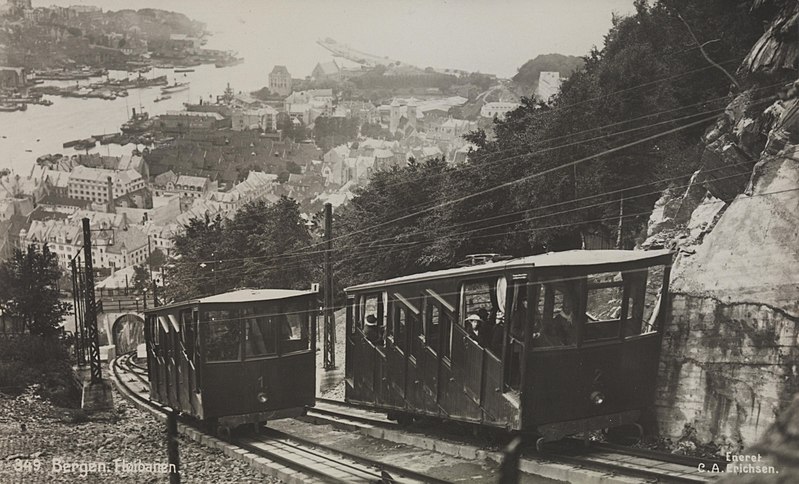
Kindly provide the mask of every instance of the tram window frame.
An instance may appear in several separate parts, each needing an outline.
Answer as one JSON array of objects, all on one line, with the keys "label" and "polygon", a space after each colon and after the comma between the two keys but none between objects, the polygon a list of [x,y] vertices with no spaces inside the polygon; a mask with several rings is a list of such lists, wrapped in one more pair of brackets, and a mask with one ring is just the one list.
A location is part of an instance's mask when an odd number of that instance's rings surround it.
[{"label": "tram window frame", "polygon": [[[280,308],[280,313],[278,329],[278,348],[280,355],[300,353],[309,351],[311,347],[310,334],[310,308],[307,300],[288,300],[281,303]],[[295,338],[293,329],[289,338],[283,338],[282,328],[285,327],[292,329],[292,323],[289,317],[296,315],[299,319],[299,335]],[[291,305],[298,305],[293,309]],[[304,340],[304,346],[300,346]],[[300,310],[300,305],[304,308]]]},{"label": "tram window frame", "polygon": [[[210,364],[240,362],[243,355],[242,347],[243,337],[243,321],[237,309],[229,309],[222,308],[218,309],[208,309],[204,312],[205,320],[205,336],[204,340],[205,346],[205,362]],[[235,358],[215,359],[215,355],[211,352],[216,348],[212,348],[212,332],[219,328],[221,323],[226,323],[228,330],[235,328],[236,332],[235,338],[237,353]],[[220,321],[215,321],[211,315],[214,313],[228,313],[226,318],[220,318]],[[231,343],[230,348],[234,347]]]},{"label": "tram window frame", "polygon": [[[274,320],[273,315],[274,309],[265,304],[258,305],[244,308],[242,317],[243,321],[243,356],[246,361],[258,360],[276,357],[278,353],[277,332],[277,325]],[[257,326],[261,338],[258,342],[263,344],[264,351],[250,353],[248,343],[251,338],[253,323]],[[271,332],[271,339],[264,332],[265,327],[267,332]]]},{"label": "tram window frame", "polygon": [[[532,346],[532,351],[554,351],[578,347],[580,318],[581,296],[581,277],[575,278],[563,278],[539,280],[537,289],[538,297],[534,304],[528,303],[528,308],[535,312],[535,325],[532,330],[531,338]],[[572,341],[559,344],[548,344],[554,337],[563,335],[545,334],[545,324],[550,324],[550,328],[558,329],[554,327],[554,320],[556,304],[556,294],[552,292],[562,292],[564,298],[569,295],[572,312],[571,317],[571,328],[567,334]],[[561,299],[561,309],[563,304],[563,299]]]}]

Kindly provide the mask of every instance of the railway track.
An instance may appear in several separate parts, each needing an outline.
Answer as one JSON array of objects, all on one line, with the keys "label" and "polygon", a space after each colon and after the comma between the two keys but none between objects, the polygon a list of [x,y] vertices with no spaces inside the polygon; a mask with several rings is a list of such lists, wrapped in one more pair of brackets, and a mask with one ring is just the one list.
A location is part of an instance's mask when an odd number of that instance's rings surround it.
[{"label": "railway track", "polygon": [[[542,452],[536,452],[532,447],[524,450],[521,461],[551,461],[587,468],[614,475],[635,477],[651,482],[698,483],[713,481],[712,473],[700,473],[699,469],[711,469],[715,463],[723,470],[727,462],[665,453],[641,448],[635,448],[607,443],[591,442],[587,445],[581,440],[573,439],[564,439],[564,441],[545,444]],[[357,405],[350,405],[340,401],[317,398],[317,406],[307,411],[309,417],[333,423],[338,422],[351,422],[357,424],[397,429],[399,425],[387,419],[381,414]]]},{"label": "railway track", "polygon": [[[243,437],[235,436],[227,440],[229,444],[300,473],[304,482],[348,483],[355,482],[371,483],[375,482],[398,483],[443,483],[447,481],[358,455],[311,442],[305,439],[272,429],[263,429],[262,433]],[[124,391],[125,396],[148,406],[152,409],[165,414],[166,408],[142,395],[149,394],[149,384],[146,378],[146,370],[130,361],[132,354],[125,354],[111,362],[112,374]],[[182,423],[197,428],[192,421],[182,418]]]}]

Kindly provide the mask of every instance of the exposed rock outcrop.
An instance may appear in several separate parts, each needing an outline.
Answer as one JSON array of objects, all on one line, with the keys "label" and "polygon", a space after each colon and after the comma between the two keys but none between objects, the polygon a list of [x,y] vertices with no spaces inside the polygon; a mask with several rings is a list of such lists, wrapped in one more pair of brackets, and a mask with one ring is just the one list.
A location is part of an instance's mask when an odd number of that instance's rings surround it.
[{"label": "exposed rock outcrop", "polygon": [[[656,206],[644,245],[677,247],[681,250],[672,273],[672,318],[664,336],[658,395],[657,412],[661,433],[677,438],[688,428],[701,440],[720,444],[724,450],[739,450],[754,443],[799,390],[799,197],[799,85],[796,80],[799,57],[799,2],[763,1],[754,2],[753,12],[771,15],[764,35],[755,45],[738,72],[749,84],[738,94],[715,125],[704,134],[700,169],[684,194],[666,193]],[[777,92],[767,86],[782,82]]]}]

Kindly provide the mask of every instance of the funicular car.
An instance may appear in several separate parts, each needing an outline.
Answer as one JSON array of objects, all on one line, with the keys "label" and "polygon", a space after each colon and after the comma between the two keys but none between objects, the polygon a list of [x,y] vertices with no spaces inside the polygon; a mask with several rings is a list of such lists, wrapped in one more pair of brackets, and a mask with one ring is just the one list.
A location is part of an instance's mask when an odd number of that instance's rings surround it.
[{"label": "funicular car", "polygon": [[575,250],[485,263],[367,283],[347,288],[346,401],[386,410],[390,418],[407,421],[417,416],[428,416],[536,434],[540,443],[587,430],[604,429],[636,422],[644,410],[653,404],[672,255],[669,251]]},{"label": "funicular car", "polygon": [[146,311],[145,335],[151,399],[204,422],[211,431],[227,432],[242,424],[260,424],[273,419],[302,415],[307,407],[315,404],[315,367],[317,292],[276,289],[243,289],[158,307]]}]

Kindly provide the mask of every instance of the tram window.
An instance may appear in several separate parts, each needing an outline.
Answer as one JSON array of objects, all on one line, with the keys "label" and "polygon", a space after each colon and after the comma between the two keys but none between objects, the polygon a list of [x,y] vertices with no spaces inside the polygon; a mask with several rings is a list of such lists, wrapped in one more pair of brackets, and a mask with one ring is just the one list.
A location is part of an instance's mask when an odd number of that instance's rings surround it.
[{"label": "tram window", "polygon": [[587,279],[587,291],[586,314],[589,321],[599,321],[620,319],[622,308],[623,285],[621,273],[617,272],[590,274]]},{"label": "tram window", "polygon": [[244,338],[245,358],[255,357],[273,355],[277,354],[276,332],[274,309],[260,304],[259,306],[242,309],[242,315],[244,318]]},{"label": "tram window", "polygon": [[359,328],[363,329],[367,317],[371,315],[377,319],[378,317],[379,295],[361,296],[361,303],[359,309],[360,314],[357,323]]},{"label": "tram window", "polygon": [[425,313],[424,320],[427,346],[437,353],[439,352],[439,345],[441,326],[441,311],[437,304],[431,301],[432,298],[428,297],[425,301]]},{"label": "tram window", "polygon": [[629,281],[628,319],[625,323],[624,336],[630,336],[651,333],[656,331],[656,319],[659,309],[659,302],[663,281],[663,266],[659,266],[625,273],[625,282]]},{"label": "tram window", "polygon": [[603,273],[592,274],[587,277],[586,294],[586,318],[584,336],[583,341],[591,341],[615,338],[619,337],[619,327],[622,316],[622,310],[624,293],[622,275],[619,271]]},{"label": "tram window", "polygon": [[280,326],[281,353],[284,353],[296,351],[307,350],[309,345],[309,327],[307,305],[305,302],[289,302],[284,307],[284,312]]},{"label": "tram window", "polygon": [[207,316],[208,335],[206,339],[206,357],[208,362],[238,360],[241,336],[240,324],[241,322],[236,311],[224,310],[217,311],[208,311]]},{"label": "tram window", "polygon": [[393,331],[394,341],[395,346],[402,351],[406,350],[407,325],[408,321],[407,309],[397,304],[395,307]]},{"label": "tram window", "polygon": [[492,295],[493,291],[492,284],[488,281],[477,281],[464,283],[461,290],[463,315],[476,314],[481,317],[484,323],[487,322],[494,308],[492,301]]},{"label": "tram window", "polygon": [[451,358],[452,333],[452,320],[450,316],[446,311],[442,311],[440,319],[442,340],[441,339],[442,344],[440,346],[441,355],[447,359]]},{"label": "tram window", "polygon": [[654,319],[660,309],[659,304],[663,285],[664,271],[664,266],[657,266],[655,267],[650,267],[647,272],[645,299],[644,300],[644,333],[649,332],[654,332],[656,328]]},{"label": "tram window", "polygon": [[192,309],[187,309],[180,312],[181,328],[181,336],[188,360],[192,360],[194,353],[194,337],[192,323]]},{"label": "tram window", "polygon": [[545,283],[539,293],[539,300],[536,310],[541,313],[540,326],[536,327],[533,337],[534,347],[559,347],[572,345],[576,343],[575,309],[577,305],[576,296],[577,292],[574,284],[566,282]]},{"label": "tram window", "polygon": [[[486,348],[490,347],[493,331],[501,312],[497,288],[497,279],[470,281],[461,285],[461,305],[463,317],[461,323],[468,335],[482,346]],[[467,324],[466,320],[475,315],[482,321],[476,325]],[[503,302],[504,306],[505,289],[507,287],[503,284],[501,288]],[[500,278],[503,282],[505,278]]]},{"label": "tram window", "polygon": [[411,355],[418,360],[421,356],[422,348],[426,341],[422,318],[415,316],[412,314],[407,314],[412,336],[411,341]]}]

